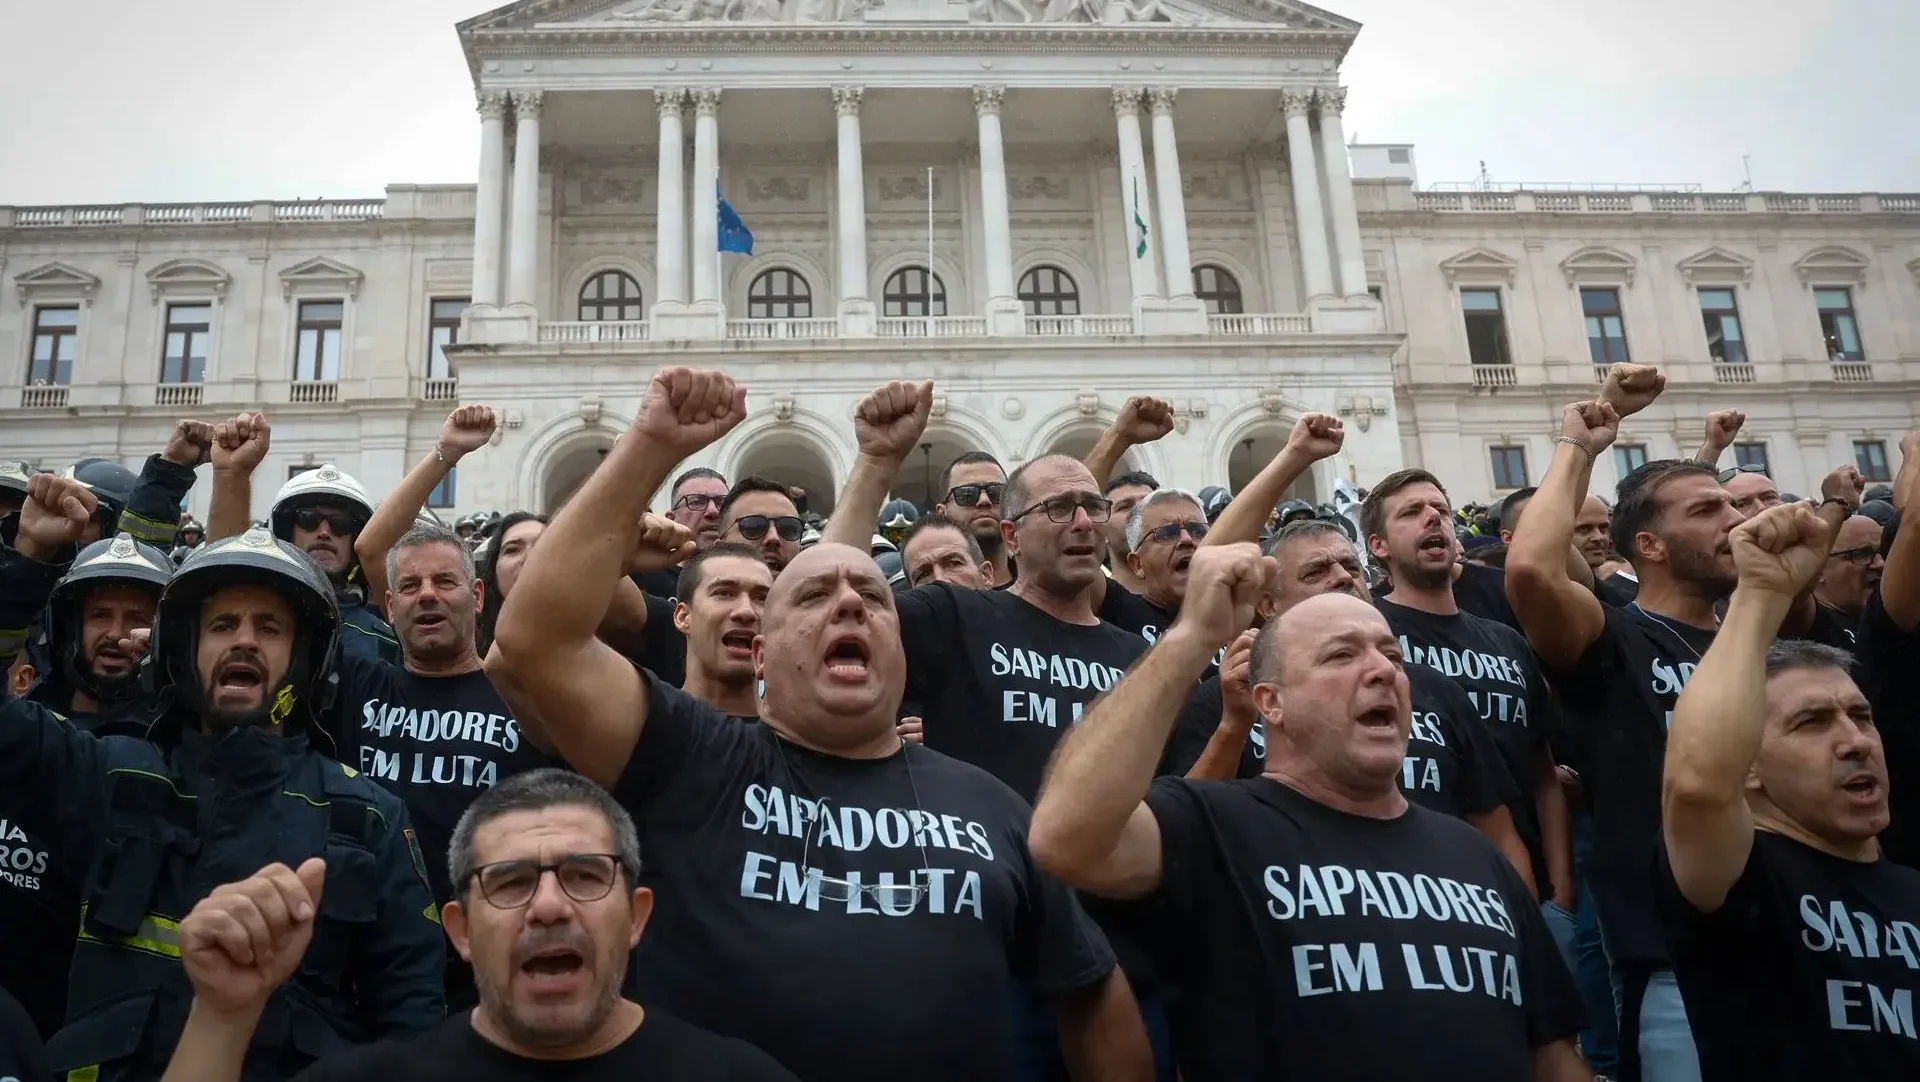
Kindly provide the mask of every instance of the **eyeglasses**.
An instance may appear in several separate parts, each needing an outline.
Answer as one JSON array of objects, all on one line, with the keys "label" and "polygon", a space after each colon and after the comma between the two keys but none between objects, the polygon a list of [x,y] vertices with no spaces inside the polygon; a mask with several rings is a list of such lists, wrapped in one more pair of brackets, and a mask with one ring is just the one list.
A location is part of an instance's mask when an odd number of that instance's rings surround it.
[{"label": "eyeglasses", "polygon": [[[804,835],[800,875],[804,890],[817,891],[819,899],[839,903],[849,903],[856,895],[863,894],[870,898],[884,911],[897,914],[910,912],[929,893],[932,875],[923,832],[913,827],[922,860],[924,879],[917,883],[864,883],[845,878],[829,876],[810,865],[810,847],[816,824],[829,813],[829,798],[818,798],[814,803],[814,815],[808,820]],[[901,752],[915,809],[911,821],[917,824],[927,820],[919,798],[912,765],[912,751],[903,740]],[[798,790],[798,783],[782,744],[776,737],[775,744],[792,788]]]},{"label": "eyeglasses", "polygon": [[800,518],[793,516],[772,517],[753,515],[738,518],[733,525],[742,537],[749,541],[757,542],[763,539],[770,528],[774,529],[782,541],[797,542],[804,532],[804,524]]},{"label": "eyeglasses", "polygon": [[1767,469],[1766,465],[1758,463],[1746,463],[1720,471],[1717,476],[1718,483],[1724,484],[1743,473],[1756,473],[1765,475]]},{"label": "eyeglasses", "polygon": [[499,909],[519,909],[530,904],[546,874],[553,873],[560,888],[573,901],[584,904],[600,901],[609,895],[622,874],[618,857],[610,854],[575,854],[553,863],[530,861],[505,861],[482,866],[474,871],[473,877],[485,899]]},{"label": "eyeglasses", "polygon": [[1091,522],[1098,523],[1108,521],[1111,515],[1112,502],[1102,497],[1089,495],[1062,495],[1039,502],[1012,516],[1010,521],[1019,521],[1043,510],[1049,521],[1056,523],[1068,523],[1073,521],[1076,511],[1085,511]]},{"label": "eyeglasses", "polygon": [[1190,522],[1170,522],[1147,532],[1142,539],[1163,543],[1176,543],[1183,533],[1197,542],[1206,537],[1210,528],[1209,524],[1203,521]]},{"label": "eyeglasses", "polygon": [[1830,552],[1830,558],[1837,559],[1860,565],[1870,564],[1874,558],[1880,554],[1879,546],[1875,545],[1868,545],[1845,550]]},{"label": "eyeglasses", "polygon": [[312,532],[318,530],[323,521],[327,526],[334,535],[346,535],[357,534],[362,526],[358,518],[345,512],[327,511],[309,507],[294,511],[293,518],[294,525],[301,530]]},{"label": "eyeglasses", "polygon": [[958,485],[948,491],[946,503],[962,506],[975,506],[983,493],[991,504],[1000,504],[1006,485],[1002,482],[987,483]]},{"label": "eyeglasses", "polygon": [[672,504],[675,510],[684,509],[699,513],[704,513],[722,503],[724,496],[701,494],[688,494],[680,497]]}]

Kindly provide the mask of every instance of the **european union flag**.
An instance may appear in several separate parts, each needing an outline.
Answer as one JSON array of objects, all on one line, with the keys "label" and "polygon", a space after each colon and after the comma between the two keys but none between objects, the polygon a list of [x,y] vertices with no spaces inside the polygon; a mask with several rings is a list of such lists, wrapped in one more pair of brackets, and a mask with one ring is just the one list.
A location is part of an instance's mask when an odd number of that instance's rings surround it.
[{"label": "european union flag", "polygon": [[753,255],[753,235],[745,226],[737,213],[719,191],[716,185],[717,213],[717,246],[719,251]]}]

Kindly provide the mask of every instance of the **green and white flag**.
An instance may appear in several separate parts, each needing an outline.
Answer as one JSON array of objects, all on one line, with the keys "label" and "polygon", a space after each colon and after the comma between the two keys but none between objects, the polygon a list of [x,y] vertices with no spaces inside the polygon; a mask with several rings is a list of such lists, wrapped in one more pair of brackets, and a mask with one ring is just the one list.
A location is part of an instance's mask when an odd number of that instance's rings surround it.
[{"label": "green and white flag", "polygon": [[1134,186],[1134,216],[1133,220],[1138,232],[1138,239],[1136,249],[1136,258],[1144,258],[1148,250],[1148,239],[1149,229],[1140,195],[1140,184],[1139,179],[1136,175]]}]

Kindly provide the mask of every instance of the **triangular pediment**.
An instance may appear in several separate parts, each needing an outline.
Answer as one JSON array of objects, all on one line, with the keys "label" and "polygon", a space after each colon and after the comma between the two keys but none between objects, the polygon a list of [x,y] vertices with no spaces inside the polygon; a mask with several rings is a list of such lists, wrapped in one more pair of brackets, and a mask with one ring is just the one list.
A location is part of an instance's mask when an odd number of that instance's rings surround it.
[{"label": "triangular pediment", "polygon": [[723,22],[769,24],[860,23],[897,26],[916,23],[1012,25],[1103,24],[1234,24],[1354,35],[1361,24],[1297,0],[520,0],[465,21],[457,28],[463,36],[475,32],[565,26],[571,29],[616,28]]},{"label": "triangular pediment", "polygon": [[290,298],[297,289],[332,290],[343,291],[349,296],[355,295],[364,278],[363,273],[348,265],[326,257],[315,257],[280,271],[284,294]]},{"label": "triangular pediment", "polygon": [[1725,284],[1743,284],[1751,279],[1754,264],[1751,259],[1715,246],[1678,261],[1677,266],[1687,283]]},{"label": "triangular pediment", "polygon": [[23,302],[32,296],[67,297],[92,297],[102,283],[98,277],[58,261],[43,264],[16,275],[14,279],[18,293]]},{"label": "triangular pediment", "polygon": [[1603,284],[1618,283],[1631,286],[1636,268],[1636,261],[1625,252],[1603,245],[1582,247],[1559,264],[1570,286],[1584,282]]},{"label": "triangular pediment", "polygon": [[1864,282],[1870,262],[1866,256],[1849,248],[1835,245],[1819,247],[1811,250],[1794,263],[1794,267],[1801,280],[1806,283],[1825,282]]},{"label": "triangular pediment", "polygon": [[1518,269],[1518,262],[1496,251],[1482,247],[1477,247],[1462,252],[1440,262],[1440,268],[1450,281],[1494,281],[1511,283]]},{"label": "triangular pediment", "polygon": [[231,282],[231,276],[218,265],[202,260],[187,258],[167,260],[145,274],[152,294],[156,300],[164,294],[176,293],[180,294],[197,293],[220,297],[224,296]]}]

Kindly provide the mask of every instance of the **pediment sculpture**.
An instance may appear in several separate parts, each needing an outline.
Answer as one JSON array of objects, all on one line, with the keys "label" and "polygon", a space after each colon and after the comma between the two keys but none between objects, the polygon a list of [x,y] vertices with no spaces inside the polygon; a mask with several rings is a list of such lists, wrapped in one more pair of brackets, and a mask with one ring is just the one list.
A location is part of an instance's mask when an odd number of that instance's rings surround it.
[{"label": "pediment sculpture", "polygon": [[[625,22],[648,23],[730,22],[783,24],[802,23],[839,23],[864,21],[868,10],[889,6],[889,0],[643,0],[635,4],[606,14],[603,18]],[[965,0],[969,22],[1000,24],[1054,23],[1102,24],[1155,23],[1194,24],[1205,20],[1202,14],[1169,0]]]}]

